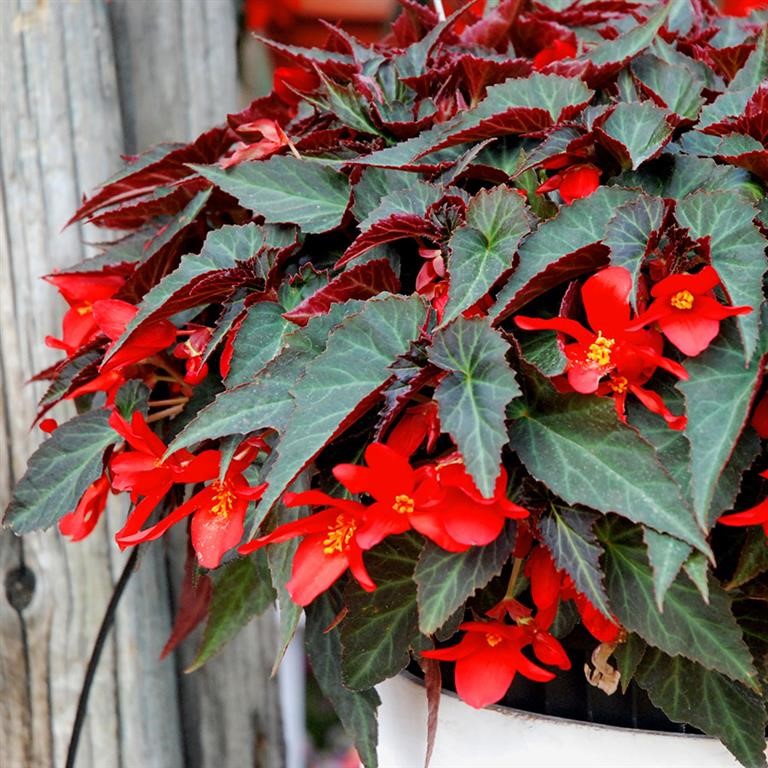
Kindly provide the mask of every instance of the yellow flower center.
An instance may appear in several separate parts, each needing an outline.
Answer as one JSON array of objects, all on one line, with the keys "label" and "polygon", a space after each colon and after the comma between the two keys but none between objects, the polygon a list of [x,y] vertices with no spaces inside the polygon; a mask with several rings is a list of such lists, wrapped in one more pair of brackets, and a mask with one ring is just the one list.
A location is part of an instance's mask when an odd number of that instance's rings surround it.
[{"label": "yellow flower center", "polygon": [[486,640],[489,646],[494,647],[502,641],[502,637],[500,635],[492,633],[486,633]]},{"label": "yellow flower center", "polygon": [[210,512],[220,518],[227,518],[232,511],[236,499],[236,495],[231,489],[229,483],[214,482],[211,487],[214,489],[213,503]]},{"label": "yellow flower center", "polygon": [[682,310],[688,310],[692,309],[694,302],[694,296],[687,290],[682,290],[673,295],[670,302],[674,308]]},{"label": "yellow flower center", "polygon": [[357,528],[357,523],[353,520],[348,520],[342,515],[338,515],[334,524],[329,527],[327,536],[323,542],[323,552],[327,555],[331,555],[337,552],[343,552],[347,547]]},{"label": "yellow flower center", "polygon": [[401,494],[396,496],[393,504],[392,509],[399,514],[410,514],[414,511],[415,503],[411,497],[405,494]]},{"label": "yellow flower center", "polygon": [[609,366],[611,362],[611,350],[615,343],[615,339],[605,337],[599,331],[596,340],[588,347],[587,358],[601,367]]},{"label": "yellow flower center", "polygon": [[93,310],[93,306],[91,302],[85,301],[81,305],[77,307],[76,312],[81,316],[91,313]]},{"label": "yellow flower center", "polygon": [[620,376],[612,379],[610,385],[613,391],[618,394],[623,394],[627,390],[628,384],[628,380],[624,376]]}]

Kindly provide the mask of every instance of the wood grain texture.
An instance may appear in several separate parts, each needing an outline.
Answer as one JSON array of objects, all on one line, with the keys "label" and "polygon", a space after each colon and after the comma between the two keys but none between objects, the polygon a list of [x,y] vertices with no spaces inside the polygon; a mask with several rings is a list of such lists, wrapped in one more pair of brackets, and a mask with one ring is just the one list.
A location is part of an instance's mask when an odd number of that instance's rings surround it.
[{"label": "wood grain texture", "polygon": [[[88,252],[83,242],[104,237],[79,225],[60,231],[82,198],[119,167],[119,155],[160,141],[189,139],[236,108],[235,28],[234,5],[230,0],[3,0],[0,4],[0,332],[0,509],[6,506],[13,480],[23,473],[26,459],[40,439],[30,428],[41,386],[24,386],[29,377],[56,358],[41,342],[46,334],[58,334],[63,304],[39,276],[82,259]],[[146,550],[127,590],[95,680],[78,757],[77,768],[148,768],[278,766],[282,763],[276,693],[268,677],[274,646],[272,618],[251,624],[231,650],[202,672],[181,678],[182,658],[157,659],[170,628],[175,586],[181,576],[161,541]],[[124,559],[110,538],[125,513],[116,503],[107,513],[109,519],[85,542],[69,545],[54,530],[17,539],[5,530],[0,536],[0,763],[5,768],[56,768],[63,765],[84,670],[104,610]],[[265,751],[262,736],[272,740]]]}]

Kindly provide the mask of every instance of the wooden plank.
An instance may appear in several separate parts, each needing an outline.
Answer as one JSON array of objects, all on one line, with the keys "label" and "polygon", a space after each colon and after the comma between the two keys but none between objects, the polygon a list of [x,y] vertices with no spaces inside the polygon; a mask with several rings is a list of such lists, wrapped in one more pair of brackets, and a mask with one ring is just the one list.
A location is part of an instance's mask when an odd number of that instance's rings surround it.
[{"label": "wooden plank", "polygon": [[[46,333],[58,333],[62,308],[53,290],[38,278],[58,265],[70,264],[85,255],[80,227],[59,233],[78,201],[83,188],[92,187],[114,168],[114,156],[123,148],[119,112],[107,18],[101,3],[64,4],[0,2],[0,66],[3,107],[0,111],[0,345],[1,396],[0,421],[0,507],[8,501],[12,478],[22,474],[26,458],[39,440],[39,433],[28,430],[35,413],[34,402],[42,388],[23,386],[32,374],[56,358],[41,342]],[[96,630],[112,587],[105,530],[80,546],[69,546],[54,532],[29,536],[22,543],[6,532],[0,534],[0,573],[20,599],[12,602],[0,595],[0,753],[7,768],[32,768],[62,765],[84,671]],[[101,716],[86,723],[82,744],[81,765],[118,765],[116,690],[112,674],[113,648],[108,649],[93,691],[92,706]]]},{"label": "wooden plank", "polygon": [[[234,4],[228,0],[136,0],[64,2],[6,0],[0,4],[0,79],[3,89],[0,117],[0,507],[7,503],[13,478],[19,476],[40,435],[28,432],[40,387],[23,387],[32,374],[56,359],[40,342],[46,334],[58,332],[63,306],[39,276],[84,257],[83,239],[101,238],[79,226],[59,232],[81,198],[116,170],[119,155],[158,141],[190,138],[235,108]],[[148,548],[120,606],[116,626],[96,676],[78,758],[78,768],[208,766],[281,766],[282,758],[274,683],[268,680],[274,645],[272,617],[247,627],[236,646],[201,673],[177,680],[185,660],[156,661],[171,625],[169,586],[180,578],[166,559],[162,542]],[[20,539],[0,532],[0,571],[5,589],[0,595],[0,759],[4,768],[46,768],[63,765],[83,673],[110,591],[124,560],[110,538],[125,512],[108,509],[109,522],[82,544],[67,544],[53,531]]]}]

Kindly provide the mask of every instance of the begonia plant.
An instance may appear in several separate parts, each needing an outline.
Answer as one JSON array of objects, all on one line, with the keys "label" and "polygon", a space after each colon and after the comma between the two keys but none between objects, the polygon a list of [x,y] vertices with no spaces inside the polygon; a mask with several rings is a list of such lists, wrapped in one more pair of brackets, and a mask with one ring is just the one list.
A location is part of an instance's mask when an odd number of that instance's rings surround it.
[{"label": "begonia plant", "polygon": [[[207,659],[252,616],[278,600],[283,650],[305,611],[307,651],[318,679],[368,767],[375,766],[377,683],[418,662],[433,694],[443,671],[469,706],[505,702],[524,678],[546,687],[575,665],[571,639],[580,631],[596,654],[590,680],[608,692],[636,685],[667,717],[719,738],[744,766],[764,766],[768,656],[768,491],[762,441],[768,437],[768,316],[764,291],[768,221],[768,14],[756,3],[701,0],[477,0],[443,20],[432,6],[401,0],[402,12],[381,44],[368,46],[330,25],[324,49],[266,43],[289,64],[277,68],[273,92],[186,145],[164,145],[127,160],[124,169],[83,202],[73,219],[125,233],[89,260],[46,277],[69,305],[60,336],[46,341],[65,356],[37,378],[49,382],[37,419],[47,436],[17,486],[4,522],[20,534],[54,525],[75,541],[97,526],[111,494],[125,494],[130,503],[116,535],[117,547],[135,548],[180,525],[190,532],[191,572],[169,649],[206,619],[197,665]],[[50,411],[73,400],[80,414],[59,425]]]}]

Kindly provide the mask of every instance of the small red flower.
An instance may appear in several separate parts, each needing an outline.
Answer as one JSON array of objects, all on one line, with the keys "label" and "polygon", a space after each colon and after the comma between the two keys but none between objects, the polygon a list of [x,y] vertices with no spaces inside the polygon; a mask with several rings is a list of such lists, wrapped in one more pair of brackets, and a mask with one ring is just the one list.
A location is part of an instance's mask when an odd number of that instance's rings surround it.
[{"label": "small red flower", "polygon": [[706,349],[719,332],[720,321],[728,317],[745,314],[753,311],[750,306],[727,307],[719,303],[712,290],[721,283],[717,272],[710,266],[706,266],[696,274],[683,273],[670,275],[652,286],[651,293],[655,300],[628,328],[637,329],[656,322],[662,332],[680,351],[689,356],[697,355]]},{"label": "small red flower", "polygon": [[618,639],[621,629],[617,620],[604,616],[588,599],[585,595],[577,591],[571,578],[563,571],[559,571],[546,548],[540,546],[533,550],[525,566],[525,572],[530,581],[531,597],[538,610],[537,622],[540,627],[547,629],[554,620],[560,600],[573,600],[578,610],[585,628],[600,642],[611,643]]},{"label": "small red flower", "polygon": [[441,504],[444,494],[437,482],[434,469],[430,466],[414,470],[404,456],[386,445],[375,442],[368,446],[365,452],[366,466],[341,464],[334,467],[333,473],[337,480],[353,494],[368,493],[375,501],[368,510],[366,523],[357,536],[362,547],[368,549],[388,536],[414,529],[448,551],[463,551],[469,546],[456,541],[445,529],[442,514],[443,509]]},{"label": "small red flower", "polygon": [[[117,352],[110,357],[112,345],[105,351],[106,362],[99,368],[102,373],[117,371],[131,364],[140,362],[175,343],[177,330],[173,324],[166,320],[154,320],[141,325],[120,348]],[[139,311],[138,307],[123,301],[112,299],[97,301],[93,307],[94,319],[99,328],[113,343],[122,337],[128,325]]]},{"label": "small red flower", "polygon": [[[184,503],[173,510],[164,518],[150,528],[127,535],[121,535],[118,540],[121,545],[132,545],[157,539],[173,526],[192,514],[190,530],[192,545],[200,565],[206,568],[217,568],[224,554],[238,545],[243,538],[245,515],[250,502],[259,500],[267,487],[265,483],[251,487],[243,475],[244,470],[253,462],[259,449],[246,445],[233,458],[223,478],[218,478],[221,455],[219,451],[207,452],[216,455],[215,479]],[[175,479],[187,473],[179,472]],[[185,478],[183,482],[191,482]]]},{"label": "small red flower", "polygon": [[608,267],[598,272],[583,284],[581,295],[588,322],[593,330],[589,330],[575,320],[565,317],[546,319],[517,316],[514,321],[524,330],[554,330],[576,338],[576,343],[564,345],[564,352],[568,361],[566,371],[569,384],[577,393],[588,394],[596,392],[602,378],[609,375],[622,377],[627,370],[627,379],[635,380],[638,371],[647,371],[649,376],[657,366],[682,379],[687,379],[687,372],[677,362],[661,356],[652,334],[646,331],[628,329],[631,309],[629,303],[632,280],[629,271],[622,267]]},{"label": "small red flower", "polygon": [[195,386],[205,379],[208,373],[208,367],[204,360],[204,355],[212,336],[212,332],[209,327],[197,327],[190,333],[186,341],[177,345],[173,351],[173,357],[186,360],[184,381]]},{"label": "small red flower", "polygon": [[441,524],[449,536],[460,544],[467,546],[480,546],[488,544],[495,540],[501,532],[506,519],[522,519],[529,516],[528,510],[510,501],[506,496],[507,474],[502,466],[496,482],[494,496],[490,498],[483,497],[466,469],[460,456],[456,455],[437,465],[437,480],[444,494],[439,506]]},{"label": "small red flower", "polygon": [[536,193],[541,194],[551,191],[557,190],[565,203],[570,205],[574,200],[589,197],[599,186],[601,170],[591,163],[579,163],[571,166],[549,178],[537,188]]},{"label": "small red flower", "polygon": [[437,404],[433,399],[417,405],[409,407],[400,418],[387,437],[386,444],[401,455],[409,457],[419,448],[426,438],[428,451],[432,450],[440,434],[440,425]]},{"label": "small red flower", "polygon": [[768,8],[768,0],[719,0],[720,13],[725,16],[740,17],[744,17],[749,15],[754,11]]},{"label": "small red flower", "polygon": [[296,91],[304,93],[313,91],[320,83],[319,77],[314,73],[298,67],[281,66],[275,68],[273,78],[273,90],[280,100],[289,105],[295,107],[302,98]]},{"label": "small red flower", "polygon": [[59,531],[73,542],[82,540],[92,532],[105,509],[110,489],[110,484],[106,475],[102,475],[87,488],[77,505],[74,511],[64,515],[58,522]]},{"label": "small red flower", "polygon": [[286,506],[292,507],[308,505],[322,507],[321,511],[299,520],[284,524],[271,533],[244,544],[237,550],[242,554],[248,554],[268,544],[287,541],[300,536],[304,537],[294,556],[291,579],[285,584],[293,601],[299,605],[306,606],[327,589],[348,569],[364,590],[373,591],[376,587],[366,570],[361,552],[371,548],[371,542],[360,540],[360,533],[365,527],[368,509],[357,502],[333,498],[318,490],[311,490],[300,493],[286,493],[283,500]]},{"label": "small red flower", "polygon": [[[765,534],[768,538],[768,497],[756,505],[746,510],[736,513],[721,516],[718,520],[719,523],[729,526],[741,526],[762,525]],[[761,477],[768,479],[768,470],[759,473]]]},{"label": "small red flower", "polygon": [[190,483],[201,482],[215,478],[218,472],[219,451],[205,451],[196,457],[187,450],[181,450],[164,459],[167,448],[165,444],[151,429],[140,411],[135,411],[129,424],[117,411],[113,411],[109,420],[110,426],[123,437],[132,450],[122,450],[113,455],[110,461],[113,488],[118,491],[129,491],[135,507],[129,516],[124,526],[116,535],[116,541],[123,547],[127,545],[126,537],[137,533],[153,511],[175,483]]},{"label": "small red flower", "polygon": [[46,337],[46,344],[51,347],[64,350],[68,355],[72,355],[83,345],[94,337],[99,331],[93,315],[93,306],[96,301],[110,298],[118,292],[125,282],[124,277],[113,275],[68,274],[60,275],[52,274],[43,279],[55,286],[70,307],[63,319],[63,338]]},{"label": "small red flower", "polygon": [[445,661],[455,661],[455,681],[456,691],[460,698],[472,707],[481,708],[497,702],[503,698],[517,673],[537,682],[547,682],[555,678],[554,674],[531,661],[520,650],[531,642],[530,634],[524,628],[497,621],[483,622],[474,621],[461,624],[459,628],[466,633],[457,645],[447,648],[422,652],[423,657]]},{"label": "small red flower", "polygon": [[572,58],[577,55],[577,46],[573,41],[569,40],[556,39],[549,45],[541,49],[533,58],[533,68],[538,71],[543,69],[550,64],[563,59]]}]

